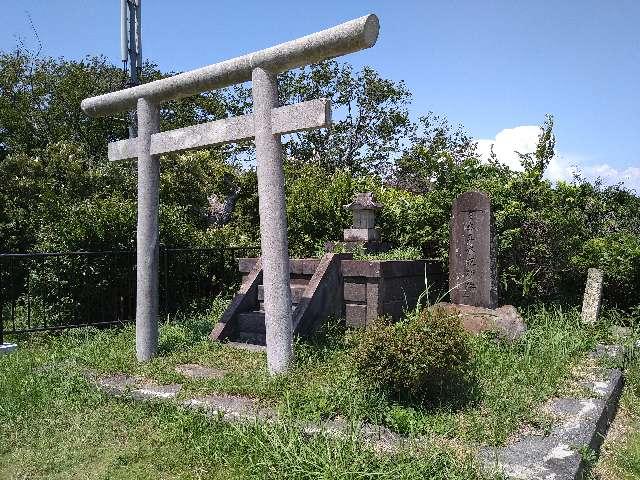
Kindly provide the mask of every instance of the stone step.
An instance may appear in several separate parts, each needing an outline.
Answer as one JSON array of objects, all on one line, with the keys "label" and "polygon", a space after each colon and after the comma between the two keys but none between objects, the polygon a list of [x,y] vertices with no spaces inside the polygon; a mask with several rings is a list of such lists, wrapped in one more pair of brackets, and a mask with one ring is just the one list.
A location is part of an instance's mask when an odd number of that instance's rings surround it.
[{"label": "stone step", "polygon": [[[257,310],[254,311],[256,312],[265,313],[264,305],[264,301],[259,301]],[[292,308],[291,306],[292,313],[295,312],[296,309],[298,305],[294,303],[292,303]]]},{"label": "stone step", "polygon": [[250,333],[258,333],[263,334],[266,332],[265,325],[265,317],[264,312],[259,311],[250,312],[242,313],[238,315],[237,326],[237,330],[241,332]]},{"label": "stone step", "polygon": [[[297,305],[303,295],[306,288],[306,284],[297,283],[293,283],[289,286],[291,287],[292,300],[292,304]],[[258,285],[258,301],[262,303],[264,300],[264,290],[263,285]]]},{"label": "stone step", "polygon": [[193,379],[218,379],[223,378],[228,371],[221,369],[199,364],[180,364],[175,367],[175,371],[182,376]]},{"label": "stone step", "polygon": [[[293,274],[299,274],[312,275],[320,262],[320,258],[302,258],[298,259],[290,259],[290,272]],[[254,267],[258,259],[256,258],[237,258],[239,271],[245,274],[249,273]]]},{"label": "stone step", "polygon": [[239,331],[233,338],[233,341],[243,343],[255,345],[262,345],[262,346],[266,345],[266,337],[265,333],[260,333]]},{"label": "stone step", "polygon": [[266,352],[266,345],[261,345],[251,344],[233,341],[230,341],[223,344],[229,347],[253,352]]}]

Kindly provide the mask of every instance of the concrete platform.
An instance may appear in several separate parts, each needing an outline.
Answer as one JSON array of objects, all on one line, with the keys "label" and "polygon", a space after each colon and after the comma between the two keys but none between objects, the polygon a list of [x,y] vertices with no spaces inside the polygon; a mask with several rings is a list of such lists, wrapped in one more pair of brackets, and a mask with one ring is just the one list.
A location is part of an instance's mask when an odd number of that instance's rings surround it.
[{"label": "concrete platform", "polygon": [[[477,457],[489,472],[501,471],[507,478],[526,480],[574,480],[583,478],[586,463],[582,455],[598,451],[616,412],[623,385],[623,375],[619,369],[609,369],[598,366],[588,370],[575,381],[584,391],[583,398],[552,398],[543,405],[542,410],[554,419],[552,427],[548,435],[525,433],[504,447],[480,447]],[[174,401],[186,408],[199,410],[227,421],[263,421],[269,423],[279,420],[278,412],[252,398],[234,395],[211,395],[200,397],[178,399],[181,384],[158,385],[144,378],[120,374],[107,377],[89,375],[98,387],[107,393],[145,401],[154,400]],[[416,448],[430,444],[431,440],[427,437],[407,438],[382,426],[364,423],[354,426],[339,418],[326,421],[299,425],[306,436],[327,435],[334,437],[355,436],[378,452],[393,453],[405,448]],[[190,378],[215,378],[223,372],[196,364],[178,365],[177,370]],[[590,356],[620,360],[621,349],[608,346],[599,346]]]}]

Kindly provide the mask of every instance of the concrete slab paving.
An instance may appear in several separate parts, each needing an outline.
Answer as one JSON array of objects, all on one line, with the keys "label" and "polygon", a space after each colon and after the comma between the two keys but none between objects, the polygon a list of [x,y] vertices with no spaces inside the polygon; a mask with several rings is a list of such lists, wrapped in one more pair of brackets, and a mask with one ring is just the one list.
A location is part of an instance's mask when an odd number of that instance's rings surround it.
[{"label": "concrete slab paving", "polygon": [[100,389],[107,393],[115,395],[123,395],[135,388],[145,380],[140,377],[137,377],[124,374],[117,374],[104,377],[90,375],[93,379],[98,387]]},{"label": "concrete slab paving", "polygon": [[123,374],[114,375],[103,377],[93,375],[95,383],[99,388],[106,393],[118,396],[126,396],[128,395],[137,400],[174,399],[180,391],[183,385],[178,384],[158,385],[142,377]]},{"label": "concrete slab paving", "polygon": [[245,350],[253,352],[266,352],[266,346],[260,345],[251,344],[240,342],[227,342],[223,344],[225,345],[234,348]]},{"label": "concrete slab paving", "polygon": [[[581,479],[585,468],[583,454],[589,451],[598,451],[616,411],[623,384],[623,376],[620,370],[595,367],[582,373],[582,377],[576,381],[588,391],[586,398],[551,398],[542,409],[555,420],[548,436],[527,432],[505,447],[481,447],[478,453],[479,459],[489,471],[501,471],[507,478],[526,480],[568,480]],[[352,424],[338,417],[324,422],[300,424],[301,430],[308,436],[325,435],[342,438],[355,435],[378,452],[391,453],[412,445],[429,444],[427,437],[411,439],[398,434],[382,426],[364,423]],[[256,399],[234,395],[210,395],[201,397],[189,398],[179,403],[184,407],[200,410],[209,415],[216,415],[226,421],[255,421],[274,422],[278,420],[278,413],[275,409],[261,405]],[[105,377],[92,376],[96,385],[108,394],[127,395],[139,400],[175,400],[182,388],[181,384],[157,385],[144,378],[121,374]],[[196,375],[205,375],[207,367],[195,364],[184,364],[175,368]],[[599,356],[617,356],[618,350],[611,348],[598,348],[595,354]]]},{"label": "concrete slab paving", "polygon": [[197,364],[182,364],[175,367],[176,372],[188,378],[195,379],[219,379],[224,377],[228,372],[225,370]]},{"label": "concrete slab paving", "polygon": [[147,385],[131,390],[131,396],[137,400],[162,400],[175,399],[182,388],[182,384],[170,384],[168,385]]},{"label": "concrete slab paving", "polygon": [[208,395],[210,396],[191,398],[184,401],[183,405],[189,408],[200,409],[211,415],[218,415],[226,419],[235,421],[240,420],[254,420],[258,419],[268,421],[272,420],[277,418],[277,412],[273,409],[262,406],[254,399],[242,396],[226,395]]},{"label": "concrete slab paving", "polygon": [[[535,480],[567,480],[582,479],[586,464],[582,454],[598,451],[615,414],[623,385],[622,371],[610,368],[594,376],[591,372],[588,381],[581,382],[591,393],[590,398],[555,398],[548,401],[542,409],[556,419],[548,436],[531,434],[523,436],[507,446],[498,448],[482,447],[479,453],[480,458],[488,469],[500,471],[510,479]],[[597,356],[618,355],[617,348],[598,348],[595,352]]]}]

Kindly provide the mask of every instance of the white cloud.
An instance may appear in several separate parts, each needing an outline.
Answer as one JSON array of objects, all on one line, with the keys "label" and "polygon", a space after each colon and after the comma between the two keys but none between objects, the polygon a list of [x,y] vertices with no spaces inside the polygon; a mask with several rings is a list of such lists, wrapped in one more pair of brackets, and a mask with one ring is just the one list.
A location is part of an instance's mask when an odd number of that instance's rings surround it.
[{"label": "white cloud", "polygon": [[581,170],[584,176],[588,178],[601,178],[605,184],[615,184],[623,182],[625,186],[636,190],[636,192],[640,192],[640,168],[636,167],[627,167],[623,169],[618,169],[605,163],[606,164],[584,166]]},{"label": "white cloud", "polygon": [[525,153],[531,153],[535,151],[540,130],[540,126],[520,126],[512,128],[506,129],[499,132],[494,139],[482,139],[478,140],[478,152],[484,160],[489,158],[491,145],[493,144],[493,149],[499,161],[517,171],[522,170],[519,157],[516,152]]},{"label": "white cloud", "polygon": [[[571,154],[556,150],[556,155],[550,162],[545,173],[545,177],[553,181],[571,181],[576,173],[588,179],[601,178],[605,184],[615,184],[623,182],[625,186],[640,192],[640,168],[631,166],[621,169],[612,166],[606,163],[600,164],[590,164],[587,157],[581,155]],[[534,153],[540,132],[540,126],[525,125],[506,129],[499,132],[494,139],[479,139],[477,152],[484,161],[489,160],[491,144],[499,161],[516,171],[521,171],[522,167],[517,152],[524,153]]]}]

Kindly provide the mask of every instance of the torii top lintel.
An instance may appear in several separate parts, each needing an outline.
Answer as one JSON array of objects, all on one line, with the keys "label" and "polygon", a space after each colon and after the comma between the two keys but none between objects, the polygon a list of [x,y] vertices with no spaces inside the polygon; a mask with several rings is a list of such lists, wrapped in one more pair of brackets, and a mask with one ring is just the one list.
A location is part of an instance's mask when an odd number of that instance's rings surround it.
[{"label": "torii top lintel", "polygon": [[83,111],[90,116],[104,116],[134,109],[138,99],[143,98],[157,103],[182,98],[209,90],[217,89],[251,80],[252,70],[259,66],[276,74],[285,71],[372,47],[377,40],[379,29],[379,20],[374,13],[341,24],[331,28],[262,50],[167,78],[83,100],[81,106]]}]

